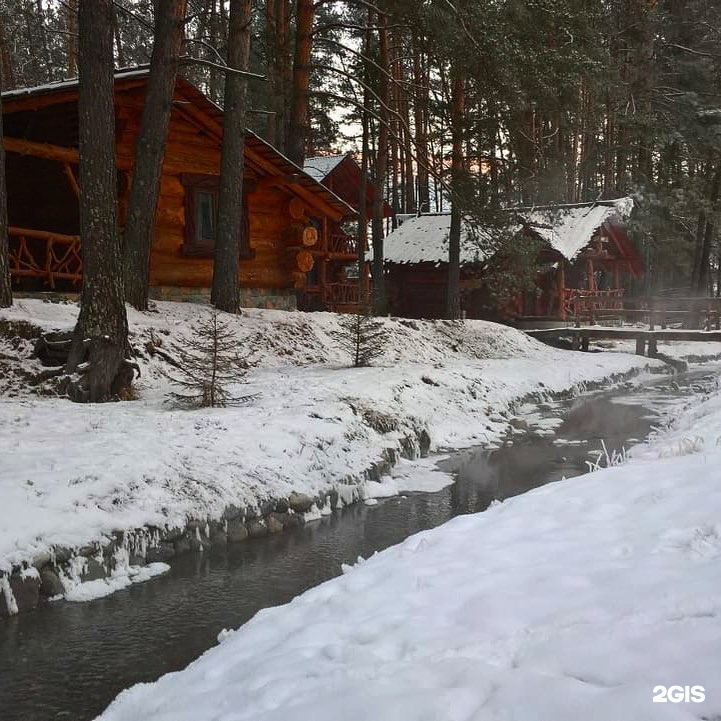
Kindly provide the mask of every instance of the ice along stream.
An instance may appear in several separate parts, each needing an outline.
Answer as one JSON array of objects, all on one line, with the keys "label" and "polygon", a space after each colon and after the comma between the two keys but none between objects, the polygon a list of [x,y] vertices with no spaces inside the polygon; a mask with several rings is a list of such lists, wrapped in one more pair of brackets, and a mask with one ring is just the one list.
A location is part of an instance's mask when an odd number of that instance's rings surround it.
[{"label": "ice along stream", "polygon": [[503,499],[552,481],[585,473],[590,453],[604,442],[609,451],[627,447],[646,436],[665,411],[718,383],[721,367],[715,364],[671,378],[658,378],[634,389],[624,388],[545,406],[520,420],[512,444],[491,451],[479,449],[456,454],[444,463],[457,473],[457,482],[439,492],[410,494],[385,500],[374,506],[357,505],[292,531],[202,554],[190,554],[174,559],[169,574],[90,603],[60,603],[0,622],[0,720],[5,721],[93,720],[123,688],[182,668],[214,644],[220,629],[238,627],[263,608],[284,603],[308,588],[339,574],[342,563],[351,563],[398,542],[418,531],[436,526],[456,515],[484,510],[494,498]]}]

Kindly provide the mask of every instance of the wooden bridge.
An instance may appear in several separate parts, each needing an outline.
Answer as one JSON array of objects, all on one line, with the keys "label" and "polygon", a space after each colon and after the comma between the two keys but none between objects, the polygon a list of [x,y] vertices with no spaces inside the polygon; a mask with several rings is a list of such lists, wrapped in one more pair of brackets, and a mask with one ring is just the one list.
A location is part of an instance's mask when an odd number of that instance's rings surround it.
[{"label": "wooden bridge", "polygon": [[[656,297],[625,299],[602,293],[586,294],[571,300],[571,306],[574,326],[526,330],[527,334],[539,340],[553,342],[569,338],[573,349],[587,351],[591,340],[636,340],[636,354],[654,357],[658,354],[658,341],[721,342],[721,298],[678,298]],[[610,321],[619,325],[598,325]],[[632,321],[635,325],[621,325]]]},{"label": "wooden bridge", "polygon": [[539,340],[552,341],[557,341],[570,337],[573,349],[587,351],[591,340],[609,340],[613,339],[636,340],[636,354],[645,355],[648,350],[649,357],[655,357],[658,353],[658,341],[686,341],[721,342],[721,331],[686,330],[682,329],[667,329],[649,330],[644,328],[588,326],[589,327],[570,327],[552,328],[524,331],[529,335]]}]

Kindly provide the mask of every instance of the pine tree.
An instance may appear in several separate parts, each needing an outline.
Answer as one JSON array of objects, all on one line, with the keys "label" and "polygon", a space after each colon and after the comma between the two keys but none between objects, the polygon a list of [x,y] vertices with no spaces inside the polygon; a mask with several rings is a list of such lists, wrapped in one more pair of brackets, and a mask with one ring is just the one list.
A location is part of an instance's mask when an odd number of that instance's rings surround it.
[{"label": "pine tree", "polygon": [[164,373],[169,379],[180,390],[171,394],[179,403],[192,407],[220,407],[247,402],[255,396],[250,395],[238,396],[230,392],[229,386],[243,382],[249,365],[247,360],[239,356],[238,351],[239,344],[238,339],[226,321],[222,320],[220,313],[214,310],[197,321],[193,328],[192,335],[178,353],[178,363],[174,370]]},{"label": "pine tree", "polygon": [[343,314],[338,319],[339,329],[332,334],[342,350],[350,356],[353,367],[366,367],[372,365],[372,362],[384,354],[389,338],[389,334],[382,321],[374,317],[366,310],[359,310],[356,314]]},{"label": "pine tree", "polygon": [[160,188],[163,161],[165,153],[178,65],[184,34],[185,0],[157,0],[156,5],[154,41],[145,101],[143,108],[140,129],[136,145],[136,155],[123,244],[126,300],[139,310],[147,310],[149,285],[151,249],[155,228],[155,217]]},{"label": "pine tree", "polygon": [[[11,280],[9,266],[9,252],[8,221],[5,164],[5,155],[3,141],[2,101],[0,96],[0,307],[9,307],[12,303]],[[0,93],[3,87],[3,72],[2,65],[0,62]]]},{"label": "pine tree", "polygon": [[114,84],[113,67],[112,0],[80,0],[78,16],[79,42],[79,138],[80,230],[83,258],[83,282],[80,303],[80,310],[65,371],[74,376],[68,386],[68,394],[74,401],[99,402],[114,397],[132,382],[133,372],[126,360],[129,349],[127,316],[124,300],[122,263],[117,204],[117,180],[115,166]]},{"label": "pine tree", "polygon": [[224,101],[223,131],[218,202],[218,227],[213,272],[211,301],[218,309],[237,314],[240,308],[239,260],[241,248],[240,231],[244,213],[243,194],[244,155],[247,77],[233,70],[247,71],[250,57],[252,4],[250,0],[230,0],[230,11],[227,66],[232,70],[226,71]]}]

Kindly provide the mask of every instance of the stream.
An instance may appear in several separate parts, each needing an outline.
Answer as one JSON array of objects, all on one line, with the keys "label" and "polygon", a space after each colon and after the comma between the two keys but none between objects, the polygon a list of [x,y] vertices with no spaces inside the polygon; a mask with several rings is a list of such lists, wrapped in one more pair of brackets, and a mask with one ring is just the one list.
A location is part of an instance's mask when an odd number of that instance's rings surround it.
[{"label": "stream", "polygon": [[0,621],[0,721],[89,720],[98,715],[123,688],[181,669],[215,643],[220,629],[238,627],[263,608],[285,603],[305,590],[339,574],[342,563],[354,563],[359,555],[367,557],[419,531],[437,526],[455,515],[483,511],[494,498],[502,500],[543,484],[586,473],[589,452],[599,450],[602,440],[611,454],[644,439],[663,416],[694,395],[717,386],[721,365],[715,363],[672,377],[654,378],[636,387],[589,394],[573,400],[523,407],[511,443],[495,450],[475,449],[455,453],[439,465],[456,473],[456,483],[436,493],[414,493],[382,500],[376,505],[357,504],[298,529],[204,553],[190,553],[171,561],[171,570],[163,576],[89,603],[59,602],[30,613]]}]

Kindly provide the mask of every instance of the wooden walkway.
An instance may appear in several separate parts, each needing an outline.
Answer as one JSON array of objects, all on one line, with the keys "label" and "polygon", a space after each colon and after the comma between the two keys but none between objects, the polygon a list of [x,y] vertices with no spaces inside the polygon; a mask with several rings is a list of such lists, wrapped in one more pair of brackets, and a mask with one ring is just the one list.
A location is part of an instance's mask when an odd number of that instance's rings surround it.
[{"label": "wooden walkway", "polygon": [[702,330],[667,329],[651,330],[640,328],[591,326],[585,327],[564,327],[530,330],[524,331],[530,336],[542,341],[557,341],[570,337],[573,349],[588,351],[590,340],[602,340],[623,339],[636,341],[636,354],[645,355],[647,349],[649,357],[655,357],[658,353],[658,341],[717,342],[721,343],[721,330],[706,331]]}]

